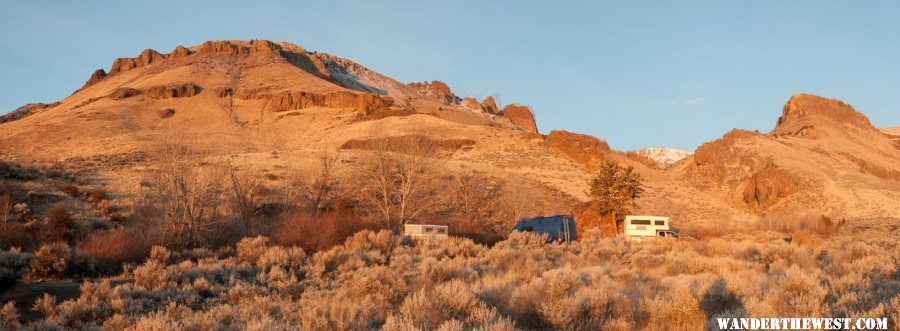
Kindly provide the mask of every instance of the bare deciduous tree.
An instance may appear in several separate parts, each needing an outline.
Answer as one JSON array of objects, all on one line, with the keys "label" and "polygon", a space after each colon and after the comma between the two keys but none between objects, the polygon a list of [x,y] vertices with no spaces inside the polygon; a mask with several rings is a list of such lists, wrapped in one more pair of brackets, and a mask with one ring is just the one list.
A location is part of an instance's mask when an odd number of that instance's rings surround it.
[{"label": "bare deciduous tree", "polygon": [[252,172],[248,169],[240,170],[233,162],[229,166],[229,174],[230,184],[228,198],[229,207],[238,229],[245,236],[254,236],[259,234],[260,226],[259,222],[258,207],[259,201],[264,190],[261,180],[253,176]]},{"label": "bare deciduous tree", "polygon": [[347,193],[336,176],[336,170],[340,155],[323,149],[317,156],[314,166],[301,170],[291,168],[287,170],[283,180],[283,203],[286,213],[291,211],[294,207],[298,207],[310,214],[315,215],[329,210],[336,201]]},{"label": "bare deciduous tree", "polygon": [[309,172],[311,174],[301,178],[300,193],[300,198],[308,212],[315,215],[322,211],[328,210],[336,200],[344,194],[335,175],[335,169],[339,158],[337,154],[323,150],[317,158],[316,166],[314,170]]},{"label": "bare deciduous tree", "polygon": [[167,145],[156,154],[158,165],[154,172],[143,180],[147,190],[144,195],[144,202],[155,217],[149,221],[156,222],[165,244],[172,247],[194,247],[204,244],[207,236],[221,220],[218,209],[222,201],[221,169],[209,165],[201,164],[189,150],[181,146]]},{"label": "bare deciduous tree", "polygon": [[495,228],[503,228],[506,234],[519,221],[523,218],[537,216],[540,212],[541,208],[538,206],[542,205],[537,199],[531,188],[519,182],[510,182],[505,185],[503,192],[500,198],[500,215],[498,224],[494,224]]},{"label": "bare deciduous tree", "polygon": [[493,220],[498,214],[502,190],[498,183],[493,182],[488,177],[471,172],[467,172],[454,178],[450,186],[450,194],[448,206],[450,213],[460,226],[475,231],[481,232],[488,231],[494,233],[502,229],[495,229]]},{"label": "bare deciduous tree", "polygon": [[379,220],[385,226],[398,230],[405,224],[421,215],[425,211],[437,204],[437,199],[432,198],[429,188],[433,187],[434,171],[441,159],[434,141],[423,135],[409,135],[399,139],[378,139],[375,143],[373,154],[361,172],[362,186],[360,198],[371,207]]}]

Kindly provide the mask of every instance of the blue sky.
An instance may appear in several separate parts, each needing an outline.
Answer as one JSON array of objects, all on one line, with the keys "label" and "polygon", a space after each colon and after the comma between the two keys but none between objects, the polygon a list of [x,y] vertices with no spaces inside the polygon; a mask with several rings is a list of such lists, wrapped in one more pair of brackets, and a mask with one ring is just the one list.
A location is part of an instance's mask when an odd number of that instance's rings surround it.
[{"label": "blue sky", "polygon": [[590,1],[576,2],[554,1],[266,1],[154,1],[3,1],[0,5],[0,114],[30,102],[50,102],[63,98],[82,85],[95,68],[108,68],[116,57],[132,56],[149,47],[166,53],[178,45],[195,45],[210,39],[265,39],[290,41],[306,48],[346,57],[403,82],[441,79],[459,95],[483,97],[494,94],[504,103],[523,103],[534,107],[540,132],[562,129],[596,135],[620,150],[662,145],[691,150],[735,127],[766,132],[773,127],[783,105],[793,92],[804,92],[842,99],[864,113],[879,127],[900,125],[900,3],[895,1]]}]

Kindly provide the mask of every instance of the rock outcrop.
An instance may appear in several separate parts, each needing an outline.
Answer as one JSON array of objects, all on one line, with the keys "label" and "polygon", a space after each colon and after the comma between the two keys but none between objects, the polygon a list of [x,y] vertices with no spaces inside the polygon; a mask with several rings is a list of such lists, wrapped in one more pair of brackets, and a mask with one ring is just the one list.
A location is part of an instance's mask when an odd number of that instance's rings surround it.
[{"label": "rock outcrop", "polygon": [[460,104],[464,107],[469,109],[481,111],[483,110],[481,103],[479,103],[476,99],[469,97],[465,97],[467,98],[463,98]]},{"label": "rock outcrop", "polygon": [[76,90],[76,94],[79,91],[94,85],[104,79],[107,75],[106,71],[103,69],[96,69],[92,74],[84,85],[78,90]]},{"label": "rock outcrop", "polygon": [[56,102],[51,104],[39,103],[35,103],[27,104],[12,111],[6,114],[0,116],[0,124],[17,120],[21,119],[34,114],[40,111],[52,108],[60,104],[60,102]]},{"label": "rock outcrop", "polygon": [[785,170],[781,169],[773,163],[768,163],[764,168],[756,172],[750,177],[745,186],[743,192],[743,201],[753,207],[764,210],[774,205],[783,199],[799,191],[802,186],[801,182]]},{"label": "rock outcrop", "polygon": [[172,118],[175,114],[175,110],[170,108],[165,108],[167,109],[161,109],[156,112],[158,117],[162,119]]},{"label": "rock outcrop", "polygon": [[183,46],[177,46],[171,53],[163,54],[151,49],[144,50],[137,58],[119,58],[114,61],[108,75],[112,75],[164,62],[190,57],[196,55],[220,55],[246,57],[256,54],[262,54],[280,56],[288,62],[306,71],[327,79],[331,78],[323,62],[298,46],[292,45],[288,47],[266,40],[252,40],[247,42],[241,41],[208,41],[192,50]]},{"label": "rock outcrop", "polygon": [[123,87],[115,90],[108,95],[109,98],[118,100],[123,99],[130,98],[141,94],[142,91],[133,88]]},{"label": "rock outcrop", "polygon": [[187,97],[191,97],[199,94],[202,89],[198,86],[192,83],[187,83],[179,85],[157,86],[142,90],[126,87],[119,88],[110,93],[107,97],[114,99],[125,99],[140,95],[155,99],[163,99]]},{"label": "rock outcrop", "polygon": [[545,138],[543,144],[547,146],[558,150],[589,170],[597,169],[607,158],[607,155],[612,152],[608,144],[604,141],[592,136],[560,130],[553,130]]},{"label": "rock outcrop", "polygon": [[503,108],[503,116],[507,117],[512,123],[526,131],[534,133],[538,132],[534,116],[530,108],[531,107],[514,104],[510,104]]},{"label": "rock outcrop", "polygon": [[422,95],[435,98],[448,105],[454,104],[458,104],[460,100],[458,98],[451,90],[448,85],[440,81],[434,80],[435,81],[427,82],[429,81],[411,83],[406,85]]},{"label": "rock outcrop", "polygon": [[110,70],[109,75],[114,75],[126,71],[147,66],[153,64],[162,62],[165,60],[165,56],[152,49],[146,49],[137,58],[118,58],[113,63]]},{"label": "rock outcrop", "polygon": [[498,114],[500,113],[500,109],[492,96],[487,96],[481,103],[483,110],[491,114]]},{"label": "rock outcrop", "polygon": [[200,87],[192,83],[185,83],[185,84],[170,86],[155,86],[142,91],[148,97],[156,99],[163,99],[187,97],[191,97],[200,93],[201,89]]},{"label": "rock outcrop", "polygon": [[778,119],[775,129],[770,133],[775,136],[798,136],[810,138],[817,138],[818,126],[849,127],[867,131],[877,131],[866,116],[858,112],[851,106],[837,99],[829,99],[817,96],[805,94],[794,94],[783,108],[782,116]]},{"label": "rock outcrop", "polygon": [[373,113],[387,110],[393,104],[393,100],[388,97],[383,97],[372,94],[358,94],[344,91],[325,94],[319,94],[304,92],[293,91],[279,94],[272,96],[267,104],[266,109],[274,112],[303,109],[318,106],[318,107],[339,108],[351,108],[365,115],[369,115]]}]

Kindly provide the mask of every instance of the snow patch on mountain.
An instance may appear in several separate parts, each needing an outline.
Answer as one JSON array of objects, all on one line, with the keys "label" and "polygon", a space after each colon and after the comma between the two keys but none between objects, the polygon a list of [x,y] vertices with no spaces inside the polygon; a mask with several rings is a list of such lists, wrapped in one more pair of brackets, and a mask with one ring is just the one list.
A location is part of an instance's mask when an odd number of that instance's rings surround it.
[{"label": "snow patch on mountain", "polygon": [[665,147],[646,147],[635,152],[637,153],[650,158],[656,161],[657,164],[660,169],[664,169],[691,155],[692,153],[687,151]]}]

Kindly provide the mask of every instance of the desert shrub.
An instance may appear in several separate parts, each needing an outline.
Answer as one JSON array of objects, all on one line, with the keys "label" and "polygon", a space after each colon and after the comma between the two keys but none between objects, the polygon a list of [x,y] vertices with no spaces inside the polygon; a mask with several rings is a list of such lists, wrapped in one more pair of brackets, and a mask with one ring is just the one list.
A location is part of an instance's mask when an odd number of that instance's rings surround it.
[{"label": "desert shrub", "polygon": [[173,251],[155,246],[147,260],[133,270],[134,284],[85,284],[78,299],[58,302],[49,297],[35,305],[48,316],[25,327],[91,329],[99,325],[111,329],[284,329],[491,330],[538,329],[584,330],[713,329],[716,317],[822,316],[883,317],[900,320],[899,278],[900,244],[894,239],[900,229],[885,235],[880,228],[850,227],[813,246],[801,246],[783,241],[784,233],[758,230],[723,235],[701,240],[659,240],[637,243],[619,238],[605,238],[595,233],[584,233],[580,241],[567,245],[546,244],[543,237],[530,233],[517,233],[489,248],[467,239],[451,237],[446,240],[405,240],[389,231],[362,231],[349,236],[343,243],[307,256],[301,247],[272,245],[265,237],[245,238],[234,249]]},{"label": "desert shrub", "polygon": [[329,249],[343,242],[353,234],[365,229],[375,229],[375,227],[356,218],[338,215],[333,213],[315,215],[308,213],[293,213],[275,231],[273,237],[278,244],[285,246],[299,246],[305,251],[311,253]]},{"label": "desert shrub", "polygon": [[50,241],[68,241],[72,236],[75,224],[72,216],[67,206],[63,204],[58,204],[49,210],[46,216],[45,227],[46,239]]},{"label": "desert shrub", "polygon": [[58,278],[64,276],[67,270],[68,265],[72,259],[72,253],[70,247],[66,244],[62,242],[47,244],[41,246],[30,265],[30,272],[29,277],[37,279],[48,278]]},{"label": "desert shrub", "polygon": [[96,232],[90,235],[84,240],[78,243],[76,247],[77,255],[89,257],[104,265],[112,267],[120,267],[122,263],[141,261],[149,255],[149,247],[145,241],[138,235],[129,231],[124,228],[117,228],[112,230]]},{"label": "desert shrub", "polygon": [[495,308],[490,307],[480,300],[470,285],[457,280],[444,283],[432,289],[424,289],[407,297],[400,306],[399,314],[388,317],[384,329],[389,330],[408,330],[417,328],[428,330],[461,330],[481,327],[491,330],[501,329],[506,330],[515,329],[515,324],[511,319],[502,317]]},{"label": "desert shrub", "polygon": [[0,309],[0,329],[5,330],[12,330],[17,329],[21,326],[18,319],[19,317],[18,311],[15,306],[15,302],[11,301],[2,306]]},{"label": "desert shrub", "polygon": [[28,272],[29,265],[34,258],[33,254],[23,252],[18,249],[14,248],[7,251],[0,251],[0,292],[13,286],[17,280]]},{"label": "desert shrub", "polygon": [[62,192],[69,196],[77,198],[81,196],[81,190],[76,186],[72,184],[63,183],[65,184],[62,184],[58,185],[58,189]]},{"label": "desert shrub", "polygon": [[169,262],[172,256],[172,252],[166,248],[162,246],[152,246],[150,253],[149,260],[156,261],[157,263],[165,265]]},{"label": "desert shrub", "polygon": [[774,231],[791,234],[800,231],[802,231],[827,238],[832,236],[838,232],[845,221],[836,221],[825,215],[819,214],[808,214],[800,217],[767,216],[762,218],[757,222],[756,227],[761,230]]},{"label": "desert shrub", "polygon": [[261,236],[253,238],[244,238],[237,243],[237,257],[238,261],[253,264],[255,264],[266,251],[271,244],[269,238]]}]

